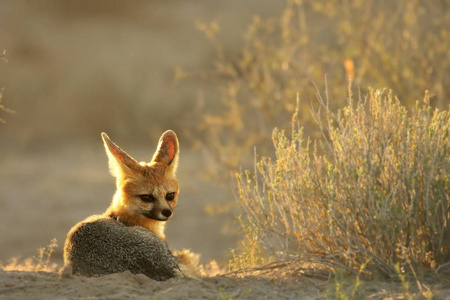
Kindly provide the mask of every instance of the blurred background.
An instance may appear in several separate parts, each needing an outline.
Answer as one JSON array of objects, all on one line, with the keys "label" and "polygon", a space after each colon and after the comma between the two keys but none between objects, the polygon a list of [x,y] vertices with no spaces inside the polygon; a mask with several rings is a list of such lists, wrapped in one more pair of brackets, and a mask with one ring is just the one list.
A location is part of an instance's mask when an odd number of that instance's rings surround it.
[{"label": "blurred background", "polygon": [[50,1],[0,0],[0,51],[7,50],[0,63],[0,85],[3,89],[0,105],[13,110],[15,114],[0,109],[0,143],[0,261],[7,262],[10,257],[29,257],[56,236],[59,246],[53,258],[61,262],[65,235],[74,224],[89,215],[104,212],[115,190],[113,178],[109,174],[100,134],[103,130],[120,146],[138,160],[150,160],[161,132],[171,128],[177,132],[181,147],[179,174],[181,189],[179,205],[167,228],[167,240],[173,249],[189,248],[202,255],[202,263],[214,259],[224,263],[239,243],[239,227],[234,218],[239,214],[233,193],[232,174],[236,169],[252,167],[254,146],[262,155],[272,155],[270,136],[274,127],[289,128],[298,91],[303,104],[298,117],[308,135],[315,137],[318,131],[309,113],[317,92],[329,97],[330,109],[337,109],[346,104],[348,92],[363,96],[369,88],[391,88],[405,106],[415,105],[428,89],[434,106],[448,109],[450,86],[450,0],[356,1],[280,1],[266,0],[190,1],[174,0],[134,1],[80,0]]},{"label": "blurred background", "polygon": [[242,34],[255,14],[270,15],[283,7],[282,1],[176,1],[78,1],[0,1],[0,49],[5,49],[7,62],[0,62],[0,85],[3,89],[3,104],[17,112],[13,115],[0,115],[7,123],[0,126],[0,261],[7,262],[10,257],[35,255],[37,248],[45,246],[56,236],[59,246],[54,256],[61,259],[65,235],[74,224],[91,214],[103,212],[109,204],[115,188],[113,178],[109,175],[106,158],[100,136],[102,130],[139,161],[151,159],[160,135],[164,130],[173,129],[178,133],[181,149],[179,172],[181,191],[179,206],[167,229],[168,242],[173,249],[190,248],[201,254],[203,262],[215,258],[223,261],[230,248],[236,247],[236,237],[233,228],[234,219],[223,214],[218,216],[207,212],[207,207],[234,201],[229,184],[216,187],[214,183],[202,180],[201,175],[205,163],[200,152],[192,149],[193,140],[184,134],[185,122],[195,125],[191,114],[199,92],[198,86],[193,84],[173,84],[174,68],[203,69],[211,65],[214,51],[205,35],[195,27],[198,22],[221,21],[224,47],[233,52],[242,41]]}]

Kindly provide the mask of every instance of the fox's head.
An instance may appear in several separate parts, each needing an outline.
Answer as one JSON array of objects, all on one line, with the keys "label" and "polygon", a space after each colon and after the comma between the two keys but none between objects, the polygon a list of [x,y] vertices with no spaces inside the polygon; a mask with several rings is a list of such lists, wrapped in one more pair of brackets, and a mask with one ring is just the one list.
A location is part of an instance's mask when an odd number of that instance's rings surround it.
[{"label": "fox's head", "polygon": [[140,226],[145,227],[164,239],[164,229],[165,223],[172,214],[177,202],[179,189],[176,177],[176,170],[178,162],[179,146],[176,134],[169,130],[162,135],[152,159],[149,163],[143,162],[139,163],[109,139],[105,133],[101,133],[109,160],[109,166],[111,174],[116,178],[116,185],[117,189],[107,213],[109,216],[114,217],[128,226]]}]

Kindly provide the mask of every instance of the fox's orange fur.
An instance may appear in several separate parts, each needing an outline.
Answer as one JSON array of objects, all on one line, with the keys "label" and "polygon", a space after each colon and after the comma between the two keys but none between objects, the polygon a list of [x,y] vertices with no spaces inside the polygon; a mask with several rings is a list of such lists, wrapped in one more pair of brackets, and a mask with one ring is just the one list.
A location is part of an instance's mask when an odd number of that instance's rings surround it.
[{"label": "fox's orange fur", "polygon": [[[150,163],[140,162],[140,164],[110,140],[106,134],[102,134],[107,154],[109,158],[110,171],[116,178],[116,185],[117,189],[111,204],[106,213],[110,216],[116,218],[128,226],[141,226],[153,232],[163,239],[165,239],[164,228],[167,220],[170,216],[177,203],[179,189],[178,182],[176,178],[176,171],[178,160],[179,147],[177,137],[173,131],[167,131],[162,136],[159,142],[158,147]],[[151,201],[144,201],[140,198],[144,195],[151,197]],[[166,197],[170,194],[174,194],[173,199]]]}]

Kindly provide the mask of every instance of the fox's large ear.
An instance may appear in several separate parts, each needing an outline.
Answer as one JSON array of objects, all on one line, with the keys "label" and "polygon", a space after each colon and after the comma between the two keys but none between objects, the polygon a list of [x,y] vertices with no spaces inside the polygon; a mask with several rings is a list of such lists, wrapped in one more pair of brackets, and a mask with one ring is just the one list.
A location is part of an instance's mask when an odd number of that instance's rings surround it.
[{"label": "fox's large ear", "polygon": [[174,131],[169,130],[164,132],[161,137],[158,144],[157,149],[153,157],[152,162],[160,162],[166,164],[169,168],[165,171],[175,174],[177,167],[178,163],[179,145],[177,137]]},{"label": "fox's large ear", "polygon": [[113,176],[118,178],[122,176],[127,174],[134,169],[140,164],[135,160],[124,151],[117,146],[116,144],[111,141],[107,134],[103,132],[101,135],[104,142],[105,149],[109,160],[109,167],[110,171]]}]

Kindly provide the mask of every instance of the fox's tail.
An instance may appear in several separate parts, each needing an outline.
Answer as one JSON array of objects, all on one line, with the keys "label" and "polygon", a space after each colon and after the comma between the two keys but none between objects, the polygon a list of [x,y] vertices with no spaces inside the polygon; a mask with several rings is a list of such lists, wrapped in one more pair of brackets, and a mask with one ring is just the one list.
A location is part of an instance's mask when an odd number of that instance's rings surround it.
[{"label": "fox's tail", "polygon": [[181,272],[181,275],[186,277],[198,279],[204,276],[199,265],[199,258],[200,258],[199,254],[194,253],[186,249],[181,250],[183,251],[173,251],[173,255],[179,260],[178,264]]}]

